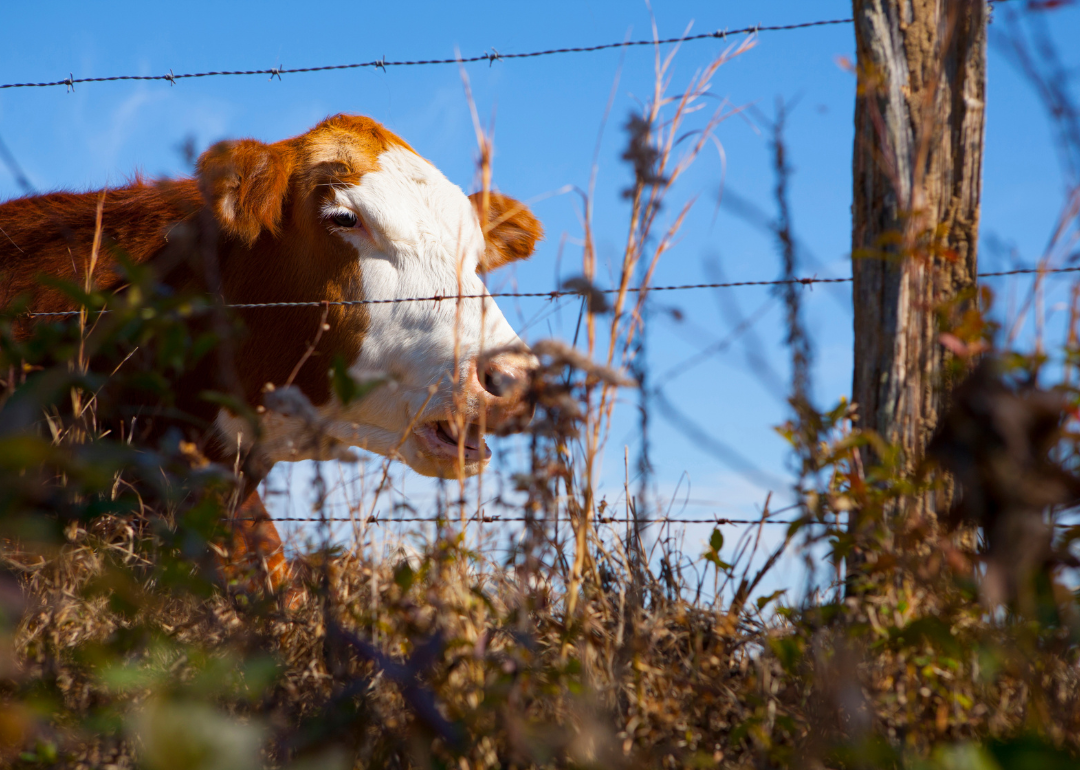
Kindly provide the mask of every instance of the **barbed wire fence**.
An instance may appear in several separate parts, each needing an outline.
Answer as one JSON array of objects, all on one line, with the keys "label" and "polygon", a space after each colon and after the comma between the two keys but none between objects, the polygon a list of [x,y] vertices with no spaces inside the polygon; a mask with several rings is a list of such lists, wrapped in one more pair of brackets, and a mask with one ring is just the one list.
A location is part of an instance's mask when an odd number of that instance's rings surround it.
[{"label": "barbed wire fence", "polygon": [[[434,296],[380,299],[342,300],[326,300],[250,303],[224,303],[223,307],[231,309],[259,309],[301,307],[356,306],[424,302],[440,303],[444,301],[477,300],[492,298],[536,298],[554,300],[567,297],[582,297],[581,289],[537,292],[495,292],[484,294],[447,295],[438,294]],[[824,278],[803,277],[794,279],[764,280],[637,287],[630,287],[626,290],[632,293],[754,287],[851,283],[853,279],[849,277]],[[984,278],[1031,275],[1054,275],[1080,272],[1080,267],[1037,267],[998,271],[979,272],[977,277]],[[45,312],[26,311],[29,317],[67,316],[78,316],[82,311],[67,311]],[[619,289],[591,289],[608,296],[618,294]],[[108,313],[107,308],[89,312]]]},{"label": "barbed wire fence", "polygon": [[[217,70],[156,75],[126,75],[75,78],[72,72],[63,80],[2,83],[0,89],[65,87],[69,93],[76,85],[128,81],[163,81],[175,86],[179,80],[266,75],[271,81],[284,75],[318,73],[369,68],[385,71],[392,67],[455,65],[486,62],[491,66],[496,62],[646,46],[666,46],[705,40],[725,40],[731,37],[836,26],[853,23],[851,17],[775,25],[759,25],[665,38],[630,40],[586,46],[554,48],[528,52],[502,53],[494,48],[482,54],[465,57],[395,60],[380,59],[353,63],[239,70]],[[480,300],[490,298],[532,298],[553,301],[569,297],[585,297],[581,289],[560,288],[555,290],[535,292],[498,292],[457,295],[453,294],[383,299],[331,300],[243,303],[217,303],[217,307],[246,310],[305,307],[355,306],[405,303]],[[626,289],[630,293],[674,292],[700,290],[795,286],[812,287],[819,284],[843,284],[853,282],[851,277],[807,277],[734,281],[636,287]],[[771,518],[777,514],[799,509],[797,503],[770,512],[766,509],[759,518],[649,516],[650,525],[697,524],[754,526],[767,525],[791,526],[797,524],[826,522]],[[449,521],[447,516],[372,516],[274,516],[276,522],[379,525],[393,523],[436,523]],[[977,278],[1066,275],[1080,272],[1080,267],[1041,267],[979,272]],[[9,147],[0,140],[0,158],[19,187],[27,194],[34,193],[34,188]],[[527,523],[533,519],[516,515],[480,514],[452,520],[464,523]],[[597,514],[592,523],[601,525],[635,523],[637,518]],[[725,349],[732,339],[756,321],[756,317],[744,321],[731,335],[710,348]],[[30,312],[24,314],[31,318],[78,316],[82,311]],[[590,287],[589,293],[617,295],[620,290]],[[721,501],[681,500],[680,504],[719,505]],[[88,311],[109,314],[109,307]],[[992,6],[1011,0],[987,0]],[[237,521],[254,521],[259,519],[236,517]],[[559,516],[554,521],[569,521],[566,517]],[[657,384],[653,395],[662,395]]]},{"label": "barbed wire fence", "polygon": [[242,70],[222,70],[176,74],[171,71],[162,75],[127,75],[75,78],[70,72],[68,78],[54,81],[12,83],[0,84],[0,89],[25,88],[41,88],[65,86],[70,93],[77,84],[128,81],[165,81],[173,85],[179,80],[215,77],[269,75],[271,80],[287,74],[304,74],[368,68],[383,70],[392,67],[447,65],[487,62],[491,65],[497,61],[533,58],[565,54],[596,52],[611,49],[658,45],[670,45],[710,39],[725,40],[729,37],[839,25],[852,23],[852,18],[822,20],[784,25],[758,25],[732,30],[724,29],[706,33],[659,39],[647,39],[607,43],[590,46],[556,48],[538,51],[514,53],[500,53],[494,48],[480,55],[463,57],[389,61],[384,58],[362,62],[293,68],[282,67]]},{"label": "barbed wire fence", "polygon": [[[483,54],[463,57],[387,61],[385,57],[362,62],[291,68],[278,66],[269,68],[241,70],[217,70],[176,74],[172,71],[159,75],[125,75],[75,78],[72,72],[62,80],[33,82],[0,83],[0,89],[64,87],[70,93],[78,84],[130,81],[161,81],[176,85],[177,81],[202,78],[268,75],[270,80],[289,74],[305,74],[369,68],[385,71],[392,67],[447,65],[487,62],[490,66],[498,61],[534,58],[568,54],[588,53],[614,49],[648,46],[665,46],[705,40],[725,40],[730,37],[844,25],[852,23],[853,17],[840,18],[775,25],[756,25],[733,29],[719,29],[709,32],[674,37],[632,40],[585,46],[556,48],[527,52],[501,53],[493,47]],[[1008,2],[1011,0],[987,0],[992,5]]]},{"label": "barbed wire fence", "polygon": [[[655,514],[649,517],[647,525],[784,526],[815,524],[834,526],[835,522],[821,522],[805,519],[774,519],[774,515],[799,509],[801,505],[795,504],[773,511],[765,511],[763,516],[755,519],[718,516],[693,518]],[[685,291],[689,290],[789,286],[851,283],[851,277],[828,278],[807,277],[794,279],[742,281],[646,287],[645,291]],[[369,516],[334,517],[275,516],[274,521],[294,523],[348,523],[368,526],[395,523],[439,524],[448,521],[446,516]],[[485,294],[384,300],[363,300],[326,303],[255,303],[226,305],[231,308],[254,309],[296,306],[316,307],[326,304],[360,304],[431,301],[436,302],[459,299],[481,299]],[[1028,276],[1066,275],[1080,272],[1080,267],[1039,268],[979,272],[978,278]],[[664,372],[652,390],[659,408],[680,429],[680,420],[686,420],[665,398],[661,389],[677,370],[685,371],[685,362]],[[726,337],[691,356],[690,361],[706,357],[729,347],[739,335],[759,320],[762,314],[758,313],[747,318]],[[485,296],[548,299],[582,296],[582,292],[557,290],[548,292],[496,292]],[[486,514],[453,520],[463,523],[527,523],[533,520],[528,517],[509,515]],[[633,517],[596,515],[592,522],[597,525],[629,524],[638,521]],[[721,506],[723,501],[691,500],[672,500],[673,504],[684,506],[688,504]],[[698,449],[710,450],[703,442],[717,440],[698,435]],[[740,456],[722,458],[728,463],[738,465],[745,462]],[[755,466],[750,465],[741,469],[744,473],[763,475]],[[616,289],[591,289],[606,294],[618,293]],[[1065,528],[1073,525],[1056,521],[1054,527]],[[555,517],[552,522],[569,521],[567,517]],[[628,291],[639,292],[641,287],[631,287]],[[711,450],[713,454],[730,449]]]}]

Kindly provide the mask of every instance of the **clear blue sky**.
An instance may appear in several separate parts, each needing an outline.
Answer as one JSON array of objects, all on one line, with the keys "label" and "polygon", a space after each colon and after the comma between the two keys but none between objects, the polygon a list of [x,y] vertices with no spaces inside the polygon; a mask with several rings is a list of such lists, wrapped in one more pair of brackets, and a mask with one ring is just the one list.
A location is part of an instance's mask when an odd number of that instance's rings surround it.
[{"label": "clear blue sky", "polygon": [[[554,0],[545,3],[411,2],[318,6],[296,3],[7,3],[0,7],[0,82],[76,77],[318,65],[373,60],[470,56],[495,48],[504,53],[595,44],[651,35],[646,3],[623,0]],[[371,115],[402,136],[467,191],[473,189],[476,144],[459,73],[454,65],[310,74],[195,79],[177,82],[80,84],[71,94],[61,88],[0,90],[0,134],[37,189],[86,189],[121,183],[137,170],[152,176],[186,172],[178,147],[190,135],[201,150],[218,139],[248,136],[273,141],[303,132],[326,115],[344,111]],[[548,290],[579,270],[581,225],[576,195],[545,196],[568,185],[586,187],[608,95],[618,74],[619,84],[600,150],[595,222],[604,284],[625,239],[627,206],[620,193],[631,177],[619,156],[626,141],[620,125],[652,89],[653,50],[639,48],[467,65],[481,116],[495,116],[495,184],[506,193],[531,200],[549,235],[530,263],[491,277],[492,289]],[[793,222],[805,253],[815,259],[803,272],[837,276],[849,274],[853,76],[837,65],[838,56],[853,58],[853,30],[845,25],[761,34],[755,49],[724,67],[714,81],[714,94],[772,116],[777,98],[792,103],[787,129]],[[1063,187],[1043,110],[1027,86],[992,46],[982,231],[1015,246],[1020,262],[1035,262],[1059,207]],[[786,418],[786,405],[748,368],[745,351],[739,346],[669,383],[668,394],[706,432],[733,446],[771,477],[787,478],[787,449],[771,428]],[[780,273],[773,240],[716,204],[723,166],[714,152],[701,159],[672,201],[700,196],[681,239],[660,267],[656,283],[772,279]],[[654,415],[654,459],[659,489],[671,492],[685,472],[692,483],[691,496],[721,503],[687,508],[685,514],[751,515],[764,498],[765,487],[719,462]],[[651,371],[660,373],[729,331],[732,306],[749,315],[771,296],[765,288],[668,293],[656,301],[684,312],[682,323],[660,310],[653,314],[648,346]],[[752,3],[655,0],[652,6],[661,37],[720,29],[850,16],[850,4],[841,0],[774,0]],[[815,392],[821,406],[850,392],[852,341],[849,287],[806,291],[808,323],[816,345]],[[754,118],[739,117],[721,126],[728,189],[772,213],[772,177],[767,134]],[[753,349],[787,382],[781,317],[776,306],[754,328]],[[613,433],[605,472],[610,497],[621,494],[622,445],[636,453],[633,410],[624,408]],[[672,73],[673,92],[726,45],[711,40],[683,44]],[[1077,72],[1080,11],[1075,6],[1053,14],[1053,28],[1068,64]],[[524,330],[527,337],[572,334],[578,306],[572,300]],[[518,328],[545,310],[545,301],[500,302]],[[0,200],[21,193],[7,169],[0,165]],[[994,269],[1001,258],[983,249],[980,267]],[[426,488],[413,476],[406,489]]]}]

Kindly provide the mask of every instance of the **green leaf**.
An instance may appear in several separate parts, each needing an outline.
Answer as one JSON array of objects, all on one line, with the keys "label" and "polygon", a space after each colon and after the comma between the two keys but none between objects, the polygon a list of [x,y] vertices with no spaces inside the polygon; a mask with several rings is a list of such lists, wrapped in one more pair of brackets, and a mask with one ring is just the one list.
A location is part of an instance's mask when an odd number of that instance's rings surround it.
[{"label": "green leaf", "polygon": [[359,383],[349,372],[348,366],[340,355],[335,357],[330,375],[334,392],[343,405],[362,399],[377,388],[386,383],[386,378],[373,378]]},{"label": "green leaf", "polygon": [[75,283],[63,280],[51,275],[42,274],[37,276],[37,281],[41,284],[57,290],[67,295],[78,305],[92,310],[99,309],[104,306],[104,297],[98,292],[88,293]]},{"label": "green leaf", "polygon": [[766,596],[758,597],[756,601],[756,605],[759,611],[763,609],[767,604],[776,599],[785,593],[786,593],[786,589],[782,590],[778,590]]},{"label": "green leaf", "polygon": [[710,537],[709,544],[711,549],[717,553],[721,552],[724,542],[724,538],[722,532],[718,529],[714,529]]},{"label": "green leaf", "polygon": [[282,670],[280,665],[276,659],[269,655],[260,655],[252,659],[250,659],[243,664],[243,684],[246,694],[251,698],[261,698],[266,692],[280,677]]},{"label": "green leaf", "polygon": [[403,591],[407,591],[413,583],[415,575],[414,571],[409,564],[407,560],[403,560],[397,567],[394,572],[394,581]]},{"label": "green leaf", "polygon": [[199,397],[204,400],[219,406],[223,406],[237,416],[246,420],[253,425],[257,424],[257,419],[255,414],[249,405],[242,400],[232,395],[216,391],[206,390],[199,393]]},{"label": "green leaf", "polygon": [[715,565],[718,570],[723,571],[730,570],[733,566],[720,559],[718,555],[714,552],[710,551],[703,554],[703,558],[707,561]]},{"label": "green leaf", "polygon": [[892,628],[889,633],[890,642],[898,649],[919,647],[926,644],[952,657],[958,657],[963,655],[964,651],[960,643],[953,634],[948,623],[934,617],[924,617],[913,620],[902,629]]},{"label": "green leaf", "polygon": [[990,741],[987,746],[990,754],[1000,767],[1021,770],[1053,770],[1078,767],[1078,758],[1073,754],[1057,748],[1039,736],[1029,735],[1003,741]]},{"label": "green leaf", "polygon": [[795,672],[802,658],[804,650],[804,641],[797,637],[790,636],[769,639],[768,644],[770,650],[787,673]]},{"label": "green leaf", "polygon": [[30,468],[47,463],[56,456],[57,450],[50,442],[37,436],[26,434],[18,434],[0,439],[0,467],[16,469]]}]

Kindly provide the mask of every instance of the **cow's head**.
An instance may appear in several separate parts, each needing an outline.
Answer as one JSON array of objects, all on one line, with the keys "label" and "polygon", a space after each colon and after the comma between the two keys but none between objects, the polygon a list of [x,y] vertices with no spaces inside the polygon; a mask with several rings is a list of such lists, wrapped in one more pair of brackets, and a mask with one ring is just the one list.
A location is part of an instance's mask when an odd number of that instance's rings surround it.
[{"label": "cow's head", "polygon": [[[522,393],[533,360],[492,299],[451,299],[458,295],[487,295],[480,274],[530,255],[542,232],[539,223],[521,203],[491,192],[486,198],[486,223],[480,221],[481,195],[467,195],[400,139],[369,118],[338,115],[298,137],[269,145],[250,140],[218,144],[200,158],[199,175],[205,196],[223,233],[222,282],[228,302],[367,300],[369,305],[331,306],[314,354],[297,372],[292,372],[316,334],[322,308],[253,310],[246,315],[250,335],[239,357],[239,374],[252,401],[267,382],[280,387],[291,375],[317,408],[321,425],[339,440],[383,454],[397,453],[420,474],[441,476],[478,473],[490,453],[479,432],[498,432],[520,424],[527,409]],[[270,461],[311,458],[319,455],[295,418],[266,413],[261,448]],[[386,383],[355,402],[343,405],[327,384],[333,360],[343,361],[355,379],[386,377]],[[236,419],[222,413],[217,424],[231,443],[241,428]],[[399,302],[391,300],[440,296],[448,300]],[[459,442],[457,425],[464,425],[464,440]],[[520,352],[483,353],[517,347]]]}]

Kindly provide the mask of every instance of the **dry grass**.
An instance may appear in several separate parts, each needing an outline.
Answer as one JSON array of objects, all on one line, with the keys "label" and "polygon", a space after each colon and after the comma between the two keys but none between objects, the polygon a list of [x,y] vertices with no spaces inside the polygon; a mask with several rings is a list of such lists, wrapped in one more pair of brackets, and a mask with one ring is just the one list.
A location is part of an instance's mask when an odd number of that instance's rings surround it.
[{"label": "dry grass", "polygon": [[[1080,717],[1075,646],[1065,628],[1053,632],[1018,623],[990,622],[948,574],[909,575],[875,595],[791,609],[765,622],[754,607],[706,607],[660,591],[635,608],[625,602],[632,576],[594,551],[605,580],[583,580],[577,618],[569,624],[563,610],[566,589],[526,585],[513,574],[477,571],[471,556],[445,541],[420,556],[418,569],[348,556],[307,557],[311,599],[298,611],[234,602],[219,592],[206,599],[157,590],[138,575],[146,535],[122,520],[106,519],[80,530],[52,558],[9,560],[22,565],[29,603],[15,639],[19,669],[10,681],[22,697],[29,742],[55,746],[65,767],[103,767],[161,753],[159,745],[189,731],[215,753],[231,756],[246,746],[257,754],[244,761],[342,766],[562,767],[809,766],[896,766],[958,744],[1031,735],[1076,751]],[[149,763],[158,767],[217,767],[210,759]],[[222,729],[218,735],[200,735],[207,708]],[[369,594],[373,576],[380,587],[374,614]],[[168,712],[168,725],[151,726],[161,710]]]}]

